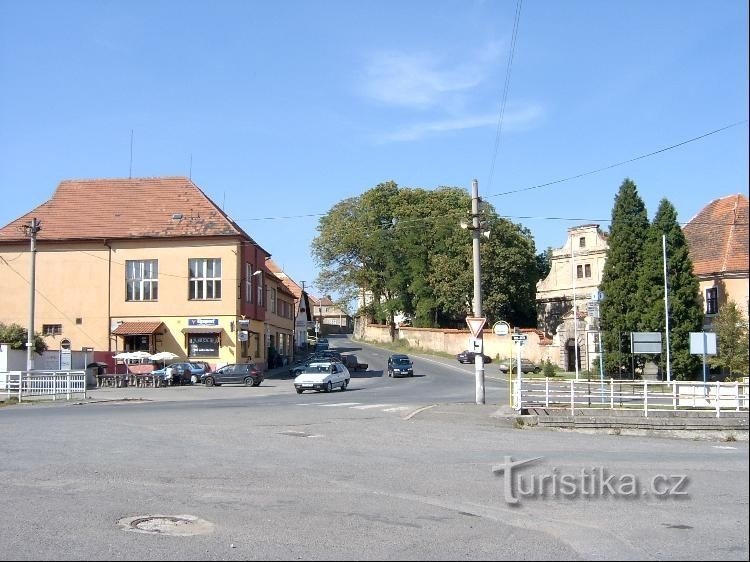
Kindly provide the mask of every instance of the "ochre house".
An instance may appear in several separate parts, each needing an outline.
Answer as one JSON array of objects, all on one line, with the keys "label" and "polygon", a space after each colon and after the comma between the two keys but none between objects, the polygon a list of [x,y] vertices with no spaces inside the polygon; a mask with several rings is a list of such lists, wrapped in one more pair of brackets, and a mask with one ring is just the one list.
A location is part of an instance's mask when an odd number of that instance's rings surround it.
[{"label": "ochre house", "polygon": [[170,351],[184,359],[204,360],[212,365],[252,360],[265,365],[270,344],[283,353],[292,352],[294,297],[264,264],[271,255],[259,245],[190,180],[182,177],[78,180],[61,181],[51,199],[0,229],[0,322],[29,325],[31,256],[29,228],[33,218],[39,221],[35,258],[35,331],[42,334],[50,350],[66,345],[74,351],[93,347],[98,359],[123,351]]}]

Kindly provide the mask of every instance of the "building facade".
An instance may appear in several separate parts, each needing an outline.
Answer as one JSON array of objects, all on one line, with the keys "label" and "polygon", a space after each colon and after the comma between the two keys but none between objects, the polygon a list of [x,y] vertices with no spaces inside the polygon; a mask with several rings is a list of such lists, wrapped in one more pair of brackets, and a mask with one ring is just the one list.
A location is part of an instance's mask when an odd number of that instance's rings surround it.
[{"label": "building facade", "polygon": [[[0,321],[28,326],[31,257],[28,226],[34,218],[39,221],[34,262],[35,303],[34,330],[41,333],[50,350],[65,345],[74,350],[92,347],[95,352],[143,351],[170,351],[185,359],[200,359],[213,365],[248,361],[267,362],[267,346],[263,344],[267,326],[276,326],[286,307],[266,319],[268,279],[273,275],[264,265],[270,254],[260,246],[186,177],[62,181],[49,201],[0,229]],[[291,301],[289,294],[276,295],[276,303]],[[286,344],[285,336],[273,335]]]}]

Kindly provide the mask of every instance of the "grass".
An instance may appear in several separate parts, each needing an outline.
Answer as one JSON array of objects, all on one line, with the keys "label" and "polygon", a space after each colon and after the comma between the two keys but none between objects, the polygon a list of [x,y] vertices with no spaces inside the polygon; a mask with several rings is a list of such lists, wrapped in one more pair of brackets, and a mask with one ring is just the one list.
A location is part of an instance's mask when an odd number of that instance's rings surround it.
[{"label": "grass", "polygon": [[18,404],[18,397],[16,396],[10,396],[5,399],[6,400],[0,401],[0,407],[13,405]]}]

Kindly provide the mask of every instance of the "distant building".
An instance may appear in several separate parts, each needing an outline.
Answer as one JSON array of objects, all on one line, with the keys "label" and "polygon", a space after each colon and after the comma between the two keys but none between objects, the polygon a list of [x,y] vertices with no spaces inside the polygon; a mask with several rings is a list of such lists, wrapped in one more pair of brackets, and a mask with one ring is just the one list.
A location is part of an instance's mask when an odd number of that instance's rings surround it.
[{"label": "distant building", "polygon": [[353,324],[352,317],[339,305],[333,302],[329,296],[319,298],[311,297],[313,308],[313,321],[317,323],[319,327],[319,332],[325,335],[333,333],[353,333]]},{"label": "distant building", "polygon": [[699,279],[701,293],[704,300],[705,326],[709,331],[720,306],[730,300],[734,302],[747,319],[750,298],[749,283],[749,255],[748,198],[740,193],[720,198],[711,202],[689,221],[683,229],[688,245],[694,273]]}]

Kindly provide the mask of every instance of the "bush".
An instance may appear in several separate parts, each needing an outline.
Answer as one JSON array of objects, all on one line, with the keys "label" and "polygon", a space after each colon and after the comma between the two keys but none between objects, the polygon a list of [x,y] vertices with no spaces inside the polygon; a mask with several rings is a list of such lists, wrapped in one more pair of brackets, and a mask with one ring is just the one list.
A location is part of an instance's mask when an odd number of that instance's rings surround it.
[{"label": "bush", "polygon": [[556,375],[557,367],[551,363],[550,359],[546,359],[543,364],[542,372],[545,377],[553,377]]}]

